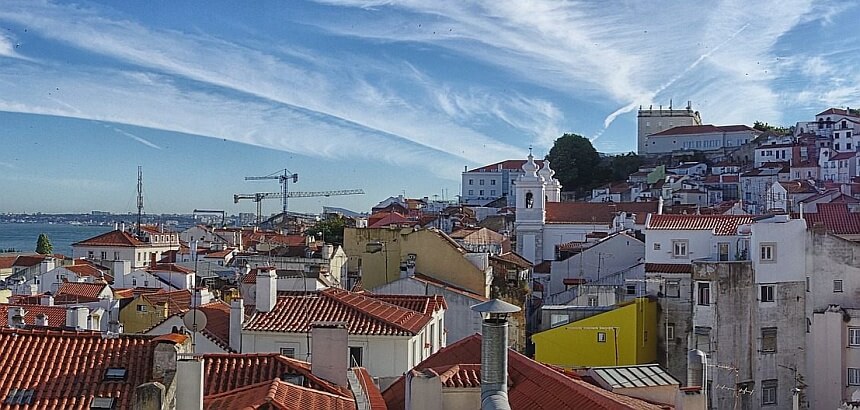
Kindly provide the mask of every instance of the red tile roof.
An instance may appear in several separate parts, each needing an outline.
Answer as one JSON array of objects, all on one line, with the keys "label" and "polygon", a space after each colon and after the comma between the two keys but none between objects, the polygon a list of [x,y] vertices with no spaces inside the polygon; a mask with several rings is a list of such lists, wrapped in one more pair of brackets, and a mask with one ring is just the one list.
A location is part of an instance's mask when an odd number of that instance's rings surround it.
[{"label": "red tile roof", "polygon": [[480,376],[481,368],[481,364],[458,364],[456,365],[444,366],[437,368],[427,369],[439,376],[441,382],[444,387],[463,388],[480,388],[481,382]]},{"label": "red tile roof", "polygon": [[[377,214],[368,218],[369,228],[375,228],[386,227],[390,225],[394,225],[407,224],[411,222],[409,218],[396,212],[391,212],[393,213]],[[375,218],[376,215],[385,215],[380,218]]]},{"label": "red tile roof", "polygon": [[[500,168],[506,170],[521,171],[523,166],[528,160],[507,160],[466,171],[469,172],[497,172]],[[543,166],[543,160],[537,160],[536,158],[535,163],[541,167]]]},{"label": "red tile roof", "polygon": [[308,388],[339,395],[351,397],[347,388],[338,386],[312,374],[310,363],[286,357],[276,353],[259,353],[255,354],[204,354],[204,395],[209,396],[280,378],[286,374],[300,375],[304,377],[303,386]]},{"label": "red tile roof", "polygon": [[148,246],[147,244],[137,239],[127,232],[119,230],[114,230],[95,237],[91,238],[72,244],[72,246],[100,246],[123,247],[141,247]]},{"label": "red tile roof", "polygon": [[[0,397],[6,398],[11,389],[33,389],[34,393],[30,406],[3,405],[3,408],[72,410],[77,409],[89,409],[93,397],[116,397],[116,409],[131,408],[134,389],[139,385],[150,381],[154,342],[148,337],[122,335],[108,339],[96,332],[77,332],[37,329],[28,330],[1,328],[0,333],[0,364],[3,370],[0,379]],[[107,369],[113,367],[126,368],[127,376],[125,380],[103,381]]]},{"label": "red tile roof", "polygon": [[381,393],[368,371],[362,367],[355,367],[351,369],[353,371],[357,378],[370,403],[370,410],[387,410],[387,406]]},{"label": "red tile roof", "polygon": [[793,181],[780,181],[779,183],[788,193],[793,194],[801,194],[806,193],[817,194],[818,190],[809,181],[803,180],[795,180]]},{"label": "red tile roof", "polygon": [[[660,409],[660,407],[640,400],[609,392],[579,379],[570,377],[509,349],[508,353],[510,385],[508,395],[512,410],[525,409],[549,409],[556,410],[575,409],[582,410],[601,409]],[[468,365],[467,370],[474,370],[481,360],[481,339],[479,335],[473,335],[446,347],[429,357],[415,367],[416,370],[437,369],[455,365]],[[400,377],[382,393],[389,408],[393,410],[405,408],[405,377]],[[471,375],[462,374],[458,381],[463,382],[474,382]],[[455,382],[449,376],[446,381],[453,386]]]},{"label": "red tile roof", "polygon": [[443,296],[439,295],[400,295],[378,294],[372,294],[364,293],[376,299],[427,315],[431,315],[442,309],[447,309],[447,304]]},{"label": "red tile roof", "polygon": [[342,396],[326,393],[285,382],[278,379],[275,379],[227,392],[204,397],[204,409],[209,410],[254,409],[293,410],[352,410],[356,408],[356,404],[353,399]]},{"label": "red tile roof", "polygon": [[[21,304],[17,306],[23,307],[25,311],[23,318],[26,325],[36,326],[36,317],[41,314],[45,315],[48,321],[47,324],[50,327],[61,327],[65,326],[66,320],[66,307],[58,306],[50,306],[34,304],[35,305],[27,305]],[[7,317],[8,308],[17,305],[11,304],[0,304],[0,317]]]},{"label": "red tile roof", "polygon": [[175,291],[143,294],[140,297],[153,306],[167,304],[168,308],[168,316],[178,313],[187,312],[190,308],[192,297],[191,291],[185,290],[179,290]]},{"label": "red tile roof", "polygon": [[668,136],[693,134],[716,133],[729,132],[754,131],[754,129],[745,125],[739,125],[717,126],[708,124],[704,125],[678,126],[653,134],[648,135],[651,136]]},{"label": "red tile roof", "polygon": [[245,324],[245,329],[251,331],[283,332],[292,333],[308,333],[312,322],[347,322],[350,334],[375,335],[416,335],[432,318],[419,312],[388,303],[370,296],[333,288],[329,288],[316,292],[287,292],[279,293],[278,300],[272,311],[266,313],[255,311]]},{"label": "red tile roof", "polygon": [[38,265],[47,258],[45,255],[19,255],[15,261],[13,266],[26,267],[30,267]]},{"label": "red tile roof", "polygon": [[151,272],[156,272],[160,271],[167,272],[172,272],[184,274],[193,274],[196,272],[192,269],[173,263],[161,263],[153,266],[145,270]]},{"label": "red tile roof", "polygon": [[844,109],[836,108],[830,108],[826,110],[816,115],[816,116],[831,115],[836,115],[849,116],[858,117],[858,115],[852,112],[850,112]]},{"label": "red tile roof", "polygon": [[857,155],[857,152],[842,152],[835,155],[834,155],[829,158],[830,161],[843,160],[845,160],[853,158]]},{"label": "red tile roof", "polygon": [[807,223],[808,229],[812,229],[818,226],[822,226],[829,232],[835,234],[860,234],[860,213],[850,212],[846,203],[821,203],[816,205],[817,213],[804,213],[804,218]]},{"label": "red tile roof", "polygon": [[628,202],[606,203],[571,202],[546,202],[546,223],[610,224],[612,222],[616,212],[624,211],[630,213],[637,213],[637,222],[641,216],[644,221],[644,217],[649,213],[653,213],[657,212],[658,202]]},{"label": "red tile roof", "polygon": [[738,226],[744,224],[751,224],[754,217],[747,215],[661,215],[653,214],[648,222],[646,229],[655,230],[707,230],[711,231],[716,235],[736,235]]},{"label": "red tile roof", "polygon": [[54,296],[58,298],[65,297],[79,298],[81,302],[90,301],[97,301],[100,294],[109,286],[105,283],[93,283],[71,282],[63,282]]},{"label": "red tile roof", "polygon": [[520,255],[514,252],[506,252],[501,254],[489,257],[492,259],[497,259],[505,262],[510,263],[522,268],[530,268],[534,265],[526,259]]},{"label": "red tile roof", "polygon": [[104,272],[88,264],[79,264],[77,265],[72,265],[64,266],[64,268],[72,272],[81,277],[86,276],[100,278],[104,276]]},{"label": "red tile roof", "polygon": [[18,255],[12,255],[10,256],[0,256],[0,269],[9,269],[13,267],[14,265],[15,260],[17,259]]},{"label": "red tile roof", "polygon": [[223,250],[214,252],[208,253],[203,257],[205,258],[218,258],[223,259],[230,255],[234,252],[234,248],[228,248]]},{"label": "red tile roof", "polygon": [[649,263],[645,263],[645,272],[650,273],[692,273],[692,268],[691,264],[671,264]]},{"label": "red tile roof", "polygon": [[202,333],[211,339],[222,348],[229,351],[230,310],[230,305],[222,301],[218,300],[213,302],[199,306],[198,309],[204,313],[207,320],[206,326],[203,330]]},{"label": "red tile roof", "polygon": [[472,298],[477,300],[484,301],[488,300],[485,296],[473,292],[436,279],[416,272],[412,279],[440,288]]}]

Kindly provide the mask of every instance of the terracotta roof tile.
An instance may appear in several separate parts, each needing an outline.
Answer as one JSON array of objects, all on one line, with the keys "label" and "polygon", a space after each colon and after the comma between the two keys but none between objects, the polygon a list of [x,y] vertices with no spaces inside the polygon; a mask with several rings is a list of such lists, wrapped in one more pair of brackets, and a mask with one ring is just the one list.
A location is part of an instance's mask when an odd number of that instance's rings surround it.
[{"label": "terracotta roof tile", "polygon": [[[481,167],[477,168],[467,171],[468,172],[497,172],[500,168],[506,170],[521,171],[523,166],[528,160],[504,160],[506,161],[499,162]],[[536,158],[535,163],[541,167],[543,167],[543,160],[537,160]]]},{"label": "terracotta roof tile", "polygon": [[[46,316],[47,320],[47,326],[52,327],[63,327],[66,323],[66,307],[59,306],[33,305],[27,305],[21,304],[20,306],[24,308],[25,312],[23,318],[26,325],[36,326],[36,317],[41,314]],[[16,305],[13,304],[0,304],[0,317],[7,318],[8,308]]]},{"label": "terracotta roof tile", "polygon": [[812,229],[818,226],[822,226],[829,232],[835,234],[860,234],[860,213],[850,212],[846,203],[821,203],[816,205],[817,213],[804,213],[804,218],[807,223],[808,229]]},{"label": "terracotta roof tile", "polygon": [[256,354],[204,354],[204,395],[209,396],[272,380],[290,374],[305,376],[302,386],[330,393],[351,397],[347,388],[335,385],[312,374],[310,363],[290,358],[274,353],[260,353]]},{"label": "terracotta roof tile", "polygon": [[369,373],[364,367],[355,367],[351,369],[361,384],[361,386],[367,397],[370,404],[370,410],[387,410],[387,405],[378,387]]},{"label": "terracotta roof tile", "polygon": [[204,397],[204,409],[209,410],[254,409],[300,410],[351,410],[356,408],[356,404],[353,399],[342,396],[330,394],[285,382],[278,379],[274,379],[227,392]]},{"label": "terracotta roof tile", "polygon": [[710,230],[716,235],[736,235],[738,226],[744,224],[751,224],[754,217],[747,215],[658,215],[654,214],[651,217],[646,228],[652,230]]},{"label": "terracotta roof tile", "polygon": [[374,228],[385,227],[391,225],[407,224],[411,222],[409,218],[396,212],[381,214],[376,214],[382,216],[379,218],[375,218],[372,215],[368,220],[368,228]]},{"label": "terracotta roof tile", "polygon": [[441,309],[447,309],[447,304],[443,296],[439,295],[401,295],[379,294],[369,294],[372,298],[379,300],[408,309],[430,316]]},{"label": "terracotta roof tile", "polygon": [[671,264],[649,263],[645,263],[645,272],[650,273],[692,273],[692,266],[689,264]]},{"label": "terracotta roof tile", "polygon": [[[121,409],[131,408],[134,388],[150,380],[153,348],[152,338],[122,335],[114,338],[105,338],[97,332],[77,332],[37,329],[28,330],[2,328],[0,332],[0,364],[3,370],[0,379],[0,397],[6,398],[11,389],[30,389],[35,390],[30,407],[3,405],[3,408],[57,409],[62,410],[89,409],[93,397],[113,397],[117,399],[116,408]],[[107,369],[113,367],[126,368],[127,376],[125,380],[103,381]]]},{"label": "terracotta roof tile", "polygon": [[432,318],[419,312],[388,303],[370,296],[333,288],[329,288],[316,292],[280,292],[277,302],[271,312],[261,312],[255,311],[245,324],[245,329],[251,331],[285,332],[290,333],[308,333],[312,322],[347,322],[350,334],[375,335],[416,335]]},{"label": "terracotta roof tile", "polygon": [[15,261],[13,266],[26,267],[30,267],[38,265],[47,257],[43,255],[19,255]]},{"label": "terracotta roof tile", "polygon": [[713,133],[730,132],[751,131],[755,131],[754,129],[745,125],[714,126],[709,124],[703,125],[677,126],[648,136],[666,136],[681,135],[696,134]]},{"label": "terracotta roof tile", "polygon": [[809,181],[803,180],[795,180],[793,181],[780,181],[779,184],[786,189],[787,192],[791,194],[808,193],[817,194],[818,190]]},{"label": "terracotta roof tile", "polygon": [[168,316],[173,314],[185,312],[190,310],[192,295],[190,291],[186,290],[176,290],[178,291],[163,292],[142,294],[140,297],[146,301],[151,305],[159,305],[168,304]]},{"label": "terracotta roof tile", "polygon": [[482,295],[473,292],[436,279],[416,272],[412,279],[456,293],[478,300],[484,301],[489,300]]},{"label": "terracotta roof tile", "polygon": [[838,108],[830,108],[826,110],[816,115],[816,116],[831,115],[836,115],[849,116],[858,117],[858,115],[852,112],[848,112],[847,110]]},{"label": "terracotta roof tile", "polygon": [[198,309],[204,313],[207,319],[207,323],[202,333],[203,333],[215,342],[221,347],[229,351],[230,310],[230,305],[222,301],[218,300],[213,302],[199,306]]},{"label": "terracotta roof tile", "polygon": [[[508,350],[510,385],[508,395],[512,410],[527,409],[550,409],[554,410],[577,409],[582,410],[601,409],[660,409],[660,407],[640,400],[609,392],[579,379],[570,377],[526,357],[512,350]],[[480,367],[481,355],[481,339],[479,335],[473,335],[446,347],[429,357],[416,366],[415,370],[438,369],[454,365],[465,366],[470,371]],[[400,377],[382,393],[389,408],[393,410],[405,408],[405,377]],[[462,382],[474,382],[471,375],[462,374],[458,380]],[[447,383],[453,385],[452,378],[448,376]],[[455,373],[460,374],[460,369]]]},{"label": "terracotta roof tile", "polygon": [[16,259],[18,258],[18,255],[13,255],[9,256],[0,256],[0,269],[9,269],[13,267]]},{"label": "terracotta roof tile", "polygon": [[624,211],[630,213],[636,213],[638,217],[644,218],[648,213],[657,213],[658,202],[629,202],[607,203],[569,202],[546,202],[546,223],[610,224],[615,216],[616,212]]},{"label": "terracotta roof tile", "polygon": [[72,244],[72,246],[101,246],[124,247],[142,247],[147,246],[147,244],[137,239],[127,232],[119,230],[114,230],[101,235]]},{"label": "terracotta roof tile", "polygon": [[100,278],[104,276],[104,272],[88,264],[80,264],[76,265],[71,265],[62,267],[82,277],[87,276]]},{"label": "terracotta roof tile", "polygon": [[155,267],[150,267],[145,271],[152,272],[156,272],[160,271],[167,272],[172,272],[184,274],[193,274],[196,272],[192,269],[173,263],[161,263],[154,266]]},{"label": "terracotta roof tile", "polygon": [[99,299],[99,295],[103,292],[108,285],[104,283],[94,283],[72,282],[63,282],[54,296],[58,298],[65,296],[79,298],[82,302],[87,301],[95,301]]},{"label": "terracotta roof tile", "polygon": [[835,155],[834,155],[829,158],[830,161],[843,160],[845,160],[853,158],[857,155],[857,152],[842,152]]}]

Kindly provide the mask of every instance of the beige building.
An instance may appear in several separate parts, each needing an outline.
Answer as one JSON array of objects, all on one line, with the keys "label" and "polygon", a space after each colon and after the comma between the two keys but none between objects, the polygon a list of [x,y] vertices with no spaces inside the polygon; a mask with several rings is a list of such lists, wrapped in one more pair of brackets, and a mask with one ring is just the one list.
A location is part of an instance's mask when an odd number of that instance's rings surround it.
[{"label": "beige building", "polygon": [[645,146],[646,136],[664,131],[677,126],[684,126],[701,125],[702,123],[700,115],[698,111],[693,111],[691,107],[690,101],[684,109],[673,109],[670,103],[669,109],[663,109],[662,104],[655,110],[652,105],[645,109],[640,106],[638,113],[637,153],[640,155],[646,154]]}]

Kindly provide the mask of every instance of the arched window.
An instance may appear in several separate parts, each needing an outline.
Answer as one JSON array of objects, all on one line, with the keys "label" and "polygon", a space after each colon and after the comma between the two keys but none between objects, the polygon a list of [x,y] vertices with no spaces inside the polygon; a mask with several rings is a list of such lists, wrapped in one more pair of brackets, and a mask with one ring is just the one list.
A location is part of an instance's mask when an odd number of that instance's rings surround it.
[{"label": "arched window", "polygon": [[529,192],[527,193],[526,194],[525,200],[526,204],[526,208],[532,208],[533,206],[533,194],[530,192]]}]

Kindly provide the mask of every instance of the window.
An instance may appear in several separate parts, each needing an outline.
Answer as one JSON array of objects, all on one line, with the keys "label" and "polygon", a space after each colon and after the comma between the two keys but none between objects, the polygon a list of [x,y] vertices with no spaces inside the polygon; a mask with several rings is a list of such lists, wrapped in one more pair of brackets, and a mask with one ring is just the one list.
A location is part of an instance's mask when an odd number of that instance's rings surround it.
[{"label": "window", "polygon": [[772,263],[776,261],[776,243],[762,243],[760,246],[760,262],[765,263]]},{"label": "window", "polygon": [[777,380],[772,379],[770,380],[764,380],[762,383],[762,405],[777,405]]},{"label": "window", "polygon": [[849,328],[848,331],[848,345],[851,346],[860,346],[860,328]]},{"label": "window", "polygon": [[113,255],[113,259],[116,260],[120,260],[119,253],[120,252],[114,252]]},{"label": "window", "polygon": [[412,356],[413,366],[419,363],[418,356],[418,348],[417,341],[413,339],[412,344]]},{"label": "window", "polygon": [[708,306],[710,303],[710,283],[706,282],[698,282],[698,305],[704,306]]},{"label": "window", "polygon": [[688,240],[673,240],[673,257],[678,258],[688,258]]},{"label": "window", "polygon": [[568,323],[569,320],[568,315],[562,314],[551,314],[551,327],[554,327]]},{"label": "window", "polygon": [[92,251],[88,251],[88,259],[94,259],[94,252]]},{"label": "window", "polygon": [[115,398],[111,397],[93,397],[92,401],[89,408],[92,409],[115,409]]},{"label": "window", "polygon": [[289,347],[290,348],[283,347],[279,349],[282,356],[285,356],[291,358],[295,358],[295,348]]},{"label": "window", "polygon": [[474,190],[470,190],[472,189],[468,190],[468,195],[472,196],[473,194],[474,196]]},{"label": "window", "polygon": [[353,346],[349,346],[350,367],[362,366],[363,351],[363,347]]},{"label": "window", "polygon": [[721,242],[719,243],[718,244],[718,253],[719,261],[728,261],[729,259],[729,252],[730,244],[727,242]]},{"label": "window", "polygon": [[590,295],[588,296],[587,297],[587,306],[592,307],[597,307],[599,304],[598,300],[598,296]]},{"label": "window", "polygon": [[474,179],[469,179],[469,180],[468,184],[470,185],[474,185],[473,180]]},{"label": "window", "polygon": [[102,260],[106,260],[107,258],[107,253],[106,251],[102,251],[100,254]]},{"label": "window", "polygon": [[629,295],[635,295],[636,293],[636,286],[634,285],[627,285],[626,288],[626,294]]},{"label": "window", "polygon": [[659,243],[654,243],[653,245],[653,249],[656,250],[660,250],[661,248],[661,244]]},{"label": "window", "polygon": [[479,190],[479,196],[483,196],[485,191],[483,190]]},{"label": "window", "polygon": [[137,283],[136,282],[136,278],[132,278],[132,286],[135,287],[136,287]]},{"label": "window", "polygon": [[490,185],[496,185],[496,180],[492,179],[494,180],[490,180]]},{"label": "window", "polygon": [[147,312],[147,306],[145,305],[139,305],[136,307],[136,311],[140,313],[144,313]]},{"label": "window", "polygon": [[848,385],[851,386],[855,386],[860,385],[860,368],[848,368]]},{"label": "window", "polygon": [[668,323],[666,327],[666,339],[668,343],[674,343],[675,335],[675,324],[673,323]]},{"label": "window", "polygon": [[773,302],[775,301],[774,297],[775,285],[762,285],[760,288],[760,302]]},{"label": "window", "polygon": [[761,353],[772,353],[777,351],[777,328],[773,327],[767,328],[761,328]]},{"label": "window", "polygon": [[843,292],[843,281],[841,280],[834,280],[833,283],[833,292],[835,293],[839,293]]},{"label": "window", "polygon": [[496,190],[490,190],[490,194],[491,196],[495,196],[496,194]]},{"label": "window", "polygon": [[605,343],[606,341],[606,333],[604,332],[598,332],[597,335],[597,342],[601,343]]},{"label": "window", "polygon": [[810,278],[808,275],[806,278],[806,292],[810,292]]},{"label": "window", "polygon": [[32,404],[35,391],[32,389],[16,389],[12,388],[14,389],[10,389],[3,403],[13,405],[28,405]]},{"label": "window", "polygon": [[666,283],[666,297],[676,298],[680,297],[680,280],[667,280]]},{"label": "window", "polygon": [[482,180],[479,180],[479,185],[483,185],[485,184],[485,180],[484,179],[480,179]]},{"label": "window", "polygon": [[107,369],[104,376],[104,380],[125,380],[127,372],[125,368],[119,367],[113,367]]}]

